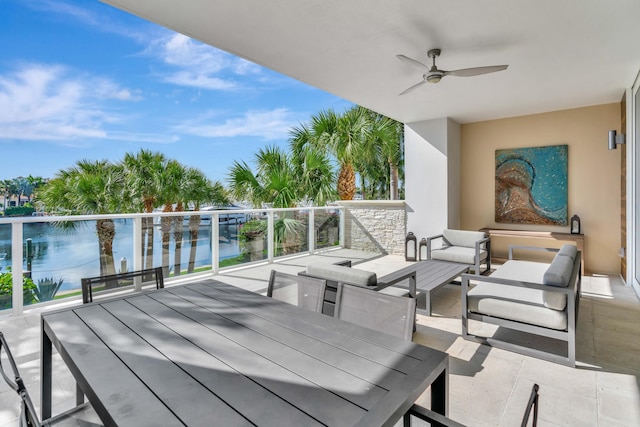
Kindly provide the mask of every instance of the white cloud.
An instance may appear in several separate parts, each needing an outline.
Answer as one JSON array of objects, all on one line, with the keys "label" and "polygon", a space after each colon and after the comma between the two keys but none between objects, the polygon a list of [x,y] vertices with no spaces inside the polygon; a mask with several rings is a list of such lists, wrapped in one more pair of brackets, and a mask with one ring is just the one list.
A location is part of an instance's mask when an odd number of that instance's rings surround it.
[{"label": "white cloud", "polygon": [[[253,110],[245,112],[242,116],[219,120],[220,113],[210,113],[206,114],[177,126],[175,130],[181,132],[202,137],[214,138],[231,137],[244,137],[249,136],[262,138],[266,140],[282,139],[288,137],[289,129],[300,122],[301,117],[284,108],[273,109],[275,110],[259,111]],[[215,123],[216,118],[219,122]]]},{"label": "white cloud", "polygon": [[166,74],[162,79],[166,82],[182,86],[192,87],[210,90],[231,90],[238,89],[240,85],[235,76],[244,76],[250,74],[258,74],[262,71],[257,65],[210,46],[193,40],[181,34],[172,34],[171,36],[157,40],[148,47],[147,53],[158,58],[165,64],[174,69]]},{"label": "white cloud", "polygon": [[[73,75],[71,71],[61,66],[29,64],[11,74],[0,74],[0,140],[29,140],[54,141],[65,143],[80,139],[111,139],[110,134],[105,125],[122,121],[123,117],[111,112],[106,103],[114,101],[133,101],[141,98],[139,91],[124,88],[110,80],[102,77]],[[158,136],[164,142],[168,137]]]}]

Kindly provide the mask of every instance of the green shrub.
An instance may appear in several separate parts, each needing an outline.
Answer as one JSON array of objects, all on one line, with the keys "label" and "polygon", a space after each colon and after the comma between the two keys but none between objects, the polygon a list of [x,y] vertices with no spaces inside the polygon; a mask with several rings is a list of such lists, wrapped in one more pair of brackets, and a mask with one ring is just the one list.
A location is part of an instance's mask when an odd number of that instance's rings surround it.
[{"label": "green shrub", "polygon": [[254,219],[248,221],[244,224],[242,226],[239,233],[239,242],[245,242],[250,241],[263,236],[267,229],[267,220],[258,220]]},{"label": "green shrub", "polygon": [[51,278],[38,279],[37,287],[34,291],[39,302],[49,301],[53,300],[56,294],[62,285],[64,280],[60,279],[57,281],[55,281],[52,276]]},{"label": "green shrub", "polygon": [[[10,308],[12,304],[12,296],[13,282],[12,273],[10,272],[0,273],[0,309]],[[37,302],[36,291],[37,288],[33,280],[27,277],[23,277],[23,302],[25,306]]]},{"label": "green shrub", "polygon": [[5,211],[5,216],[31,216],[34,211],[35,213],[35,209],[31,206],[17,206],[15,207],[7,207]]}]

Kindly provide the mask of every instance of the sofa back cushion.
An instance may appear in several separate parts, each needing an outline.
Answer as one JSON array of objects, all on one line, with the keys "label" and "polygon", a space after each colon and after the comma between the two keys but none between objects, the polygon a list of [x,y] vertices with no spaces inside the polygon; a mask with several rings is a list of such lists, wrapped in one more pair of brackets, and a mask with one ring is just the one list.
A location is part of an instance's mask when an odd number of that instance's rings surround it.
[{"label": "sofa back cushion", "polygon": [[570,257],[574,262],[577,255],[577,248],[575,245],[571,244],[564,244],[560,249],[557,254],[556,256],[565,256]]},{"label": "sofa back cushion", "polygon": [[574,259],[566,255],[556,255],[543,276],[543,284],[551,286],[562,287],[568,287],[573,267]]},{"label": "sofa back cushion", "polygon": [[[543,278],[548,268],[549,264],[536,262],[515,260],[509,260],[489,276],[499,278],[532,283],[543,284]],[[512,297],[517,300],[520,299],[523,303],[538,304],[552,310],[563,311],[567,303],[567,295],[553,290],[549,291],[504,286],[503,289],[512,293]],[[536,323],[532,319],[531,323]],[[480,286],[485,285],[482,282]]]},{"label": "sofa back cushion", "polygon": [[376,273],[338,265],[328,264],[309,264],[306,268],[306,273],[310,276],[318,277],[324,279],[336,282],[345,283],[361,286],[377,286],[377,278]]},{"label": "sofa back cushion", "polygon": [[477,241],[486,238],[485,232],[475,231],[446,229],[443,232],[443,238],[450,244],[454,246],[458,246],[474,248]]}]

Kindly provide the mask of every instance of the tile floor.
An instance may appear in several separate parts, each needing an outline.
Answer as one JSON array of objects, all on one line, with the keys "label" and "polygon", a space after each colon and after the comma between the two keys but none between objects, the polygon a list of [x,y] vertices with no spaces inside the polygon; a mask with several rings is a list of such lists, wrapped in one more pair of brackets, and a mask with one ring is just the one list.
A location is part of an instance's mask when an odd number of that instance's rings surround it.
[{"label": "tile floor", "polygon": [[[458,285],[447,285],[434,296],[433,317],[419,316],[414,342],[445,351],[450,355],[450,418],[470,426],[515,426],[519,424],[533,382],[540,384],[539,426],[640,426],[640,303],[631,288],[625,286],[618,276],[586,276],[583,281],[583,291],[578,322],[577,368],[570,368],[463,340],[460,335],[460,290]],[[348,258],[358,263],[357,268],[372,270],[383,275],[406,264],[401,256],[380,256],[347,250],[341,250],[312,257],[295,258],[269,266],[262,266],[228,272],[215,278],[258,292],[264,292],[271,268],[292,273],[302,270],[307,263],[320,261],[329,263]],[[0,317],[0,327],[9,342],[27,386],[35,402],[39,403],[39,310],[32,310],[21,317]],[[54,357],[54,408],[61,410],[74,405],[75,383],[60,358]],[[0,427],[17,425],[18,405],[17,395],[0,380]],[[418,400],[428,402],[428,392]]]}]

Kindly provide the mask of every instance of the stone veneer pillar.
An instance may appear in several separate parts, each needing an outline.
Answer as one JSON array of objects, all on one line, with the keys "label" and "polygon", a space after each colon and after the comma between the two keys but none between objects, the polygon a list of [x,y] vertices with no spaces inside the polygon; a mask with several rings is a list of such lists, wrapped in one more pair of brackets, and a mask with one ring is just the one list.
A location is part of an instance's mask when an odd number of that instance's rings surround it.
[{"label": "stone veneer pillar", "polygon": [[344,247],[351,249],[397,255],[404,255],[404,241],[406,234],[406,210],[404,201],[372,200],[359,200],[355,201],[336,201],[337,205],[345,207],[345,226]]}]

